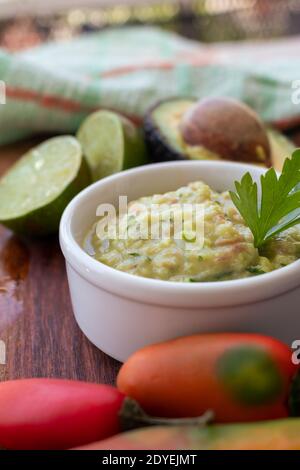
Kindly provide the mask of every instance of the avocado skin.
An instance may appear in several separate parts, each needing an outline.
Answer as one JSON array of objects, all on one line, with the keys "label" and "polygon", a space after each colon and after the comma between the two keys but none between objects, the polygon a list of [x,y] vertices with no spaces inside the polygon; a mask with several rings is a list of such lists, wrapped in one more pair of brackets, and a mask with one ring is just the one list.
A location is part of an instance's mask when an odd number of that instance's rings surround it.
[{"label": "avocado skin", "polygon": [[152,115],[153,111],[157,109],[162,104],[174,101],[181,100],[188,100],[196,102],[196,97],[172,97],[170,98],[161,100],[153,105],[148,111],[145,116],[143,124],[143,128],[144,138],[146,145],[147,150],[150,157],[150,162],[158,162],[180,160],[188,160],[191,158],[186,154],[180,152],[172,147],[157,125],[154,121]]},{"label": "avocado skin", "polygon": [[161,134],[159,130],[154,124],[150,115],[147,115],[144,121],[144,137],[148,153],[150,156],[150,161],[155,162],[169,161],[178,160],[185,160],[189,158],[189,157],[179,153],[175,150],[168,144],[166,140]]}]

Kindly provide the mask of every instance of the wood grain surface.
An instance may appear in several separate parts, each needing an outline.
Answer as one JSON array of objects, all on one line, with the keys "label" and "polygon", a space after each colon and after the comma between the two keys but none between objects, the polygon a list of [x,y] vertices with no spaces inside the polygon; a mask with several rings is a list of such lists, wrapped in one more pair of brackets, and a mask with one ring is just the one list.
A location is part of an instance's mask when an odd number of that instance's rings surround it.
[{"label": "wood grain surface", "polygon": [[[6,344],[6,365],[0,365],[0,380],[28,377],[59,377],[92,381],[113,384],[120,364],[100,351],[87,340],[77,326],[72,312],[63,257],[60,251],[57,237],[40,240],[22,240],[0,225],[0,340]],[[0,148],[0,175],[25,151],[41,139]],[[296,131],[293,135],[295,141],[300,145],[300,133]]]},{"label": "wood grain surface", "polygon": [[[6,365],[0,364],[0,380],[4,380],[27,377],[58,377],[91,381],[113,384],[119,367],[118,363],[100,351],[89,342],[78,328],[72,312],[63,258],[56,236],[41,240],[22,240],[0,225],[0,340],[4,342],[6,349]],[[36,142],[28,142],[0,149],[0,175],[25,151]]]}]

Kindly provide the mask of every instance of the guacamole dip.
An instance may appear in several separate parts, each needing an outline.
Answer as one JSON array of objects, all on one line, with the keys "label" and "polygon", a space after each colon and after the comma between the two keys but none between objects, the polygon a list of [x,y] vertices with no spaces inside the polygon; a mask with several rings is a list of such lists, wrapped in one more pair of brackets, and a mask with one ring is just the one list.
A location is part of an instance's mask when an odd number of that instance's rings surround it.
[{"label": "guacamole dip", "polygon": [[[234,206],[228,192],[221,193],[214,191],[205,183],[197,181],[171,192],[141,198],[128,204],[128,212],[117,215],[116,220],[123,235],[112,237],[108,230],[99,236],[98,221],[93,225],[84,242],[84,249],[98,261],[118,270],[144,277],[177,282],[199,282],[231,280],[260,275],[290,264],[300,257],[300,225],[295,226],[282,233],[267,244],[259,251],[254,247],[252,234]],[[172,217],[169,217],[171,208],[186,205],[201,205],[203,213],[203,238],[195,237],[193,233],[181,233],[180,239],[172,224]],[[150,216],[148,210],[141,210],[141,206],[149,209],[154,206],[162,222],[168,215],[171,229],[169,237],[150,237],[150,230],[141,237],[123,236],[127,232],[138,234],[141,227],[144,227]]]}]

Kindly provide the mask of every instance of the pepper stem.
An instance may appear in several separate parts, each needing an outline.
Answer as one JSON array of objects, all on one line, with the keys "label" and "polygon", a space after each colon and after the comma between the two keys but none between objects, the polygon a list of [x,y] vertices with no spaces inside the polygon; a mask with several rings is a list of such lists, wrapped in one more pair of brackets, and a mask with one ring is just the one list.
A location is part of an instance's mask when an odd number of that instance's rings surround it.
[{"label": "pepper stem", "polygon": [[163,425],[172,426],[204,426],[212,422],[214,418],[214,413],[212,410],[208,410],[202,415],[198,417],[188,418],[168,418],[156,417],[148,415],[136,401],[126,396],[121,409],[119,415],[122,430],[125,431],[142,427]]}]

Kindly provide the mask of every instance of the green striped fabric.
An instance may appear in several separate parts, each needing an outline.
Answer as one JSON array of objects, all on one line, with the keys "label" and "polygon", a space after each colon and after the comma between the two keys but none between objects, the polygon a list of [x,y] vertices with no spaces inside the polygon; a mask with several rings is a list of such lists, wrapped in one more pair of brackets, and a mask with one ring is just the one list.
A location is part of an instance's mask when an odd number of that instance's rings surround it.
[{"label": "green striped fabric", "polygon": [[4,144],[40,132],[74,132],[85,116],[94,110],[103,107],[119,111],[139,121],[147,108],[160,99],[172,96],[193,96],[198,98],[215,95],[226,95],[241,99],[257,110],[264,120],[290,122],[300,117],[300,104],[293,102],[292,97],[296,92],[292,87],[293,82],[300,79],[300,38],[264,42],[203,45],[155,28],[136,27],[108,30],[94,34],[90,34],[68,42],[52,43],[14,55],[0,51],[0,79],[6,83],[6,104],[0,104],[0,143]]}]

